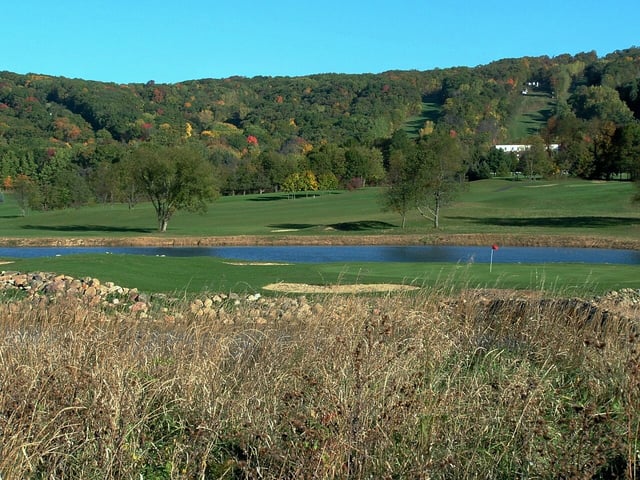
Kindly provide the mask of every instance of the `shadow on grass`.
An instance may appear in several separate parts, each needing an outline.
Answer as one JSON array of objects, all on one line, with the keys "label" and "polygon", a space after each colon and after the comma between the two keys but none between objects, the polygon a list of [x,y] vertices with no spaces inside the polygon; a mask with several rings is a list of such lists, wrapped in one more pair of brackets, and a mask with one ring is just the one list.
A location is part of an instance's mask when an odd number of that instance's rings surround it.
[{"label": "shadow on grass", "polygon": [[330,227],[336,230],[341,231],[357,231],[376,230],[394,228],[397,226],[386,222],[376,221],[357,221],[355,222],[346,222],[328,225]]},{"label": "shadow on grass", "polygon": [[432,95],[424,95],[422,99],[422,108],[420,114],[414,118],[407,121],[404,126],[405,131],[411,134],[417,134],[420,129],[424,127],[426,121],[429,120],[435,123],[439,118],[441,114],[441,100],[439,94]]},{"label": "shadow on grass", "polygon": [[257,202],[268,202],[284,200],[289,199],[290,197],[286,195],[270,195],[266,196],[261,196],[249,198],[248,201]]},{"label": "shadow on grass", "polygon": [[[356,231],[379,230],[383,229],[396,228],[397,226],[386,222],[376,221],[356,221],[354,222],[346,222],[326,225],[328,227],[338,231],[351,232]],[[271,224],[267,226],[271,228],[287,230],[303,230],[316,227],[325,227],[325,225],[312,224],[281,223],[283,224]]]},{"label": "shadow on grass", "polygon": [[310,191],[308,192],[297,192],[294,194],[267,194],[258,196],[254,196],[247,199],[247,201],[256,202],[268,202],[284,200],[293,200],[301,198],[307,198],[323,196],[328,195],[339,195],[343,193],[338,191]]},{"label": "shadow on grass", "polygon": [[462,216],[452,216],[447,218],[466,221],[477,224],[486,225],[520,227],[545,227],[568,228],[600,228],[607,227],[628,226],[640,223],[640,219],[624,217],[601,217],[595,216],[573,217],[542,217],[514,218],[494,217],[478,218]]},{"label": "shadow on grass", "polygon": [[50,231],[61,232],[93,232],[116,233],[152,233],[157,231],[156,229],[146,228],[138,228],[122,227],[98,225],[73,225],[55,226],[33,225],[25,225],[21,228],[28,230]]},{"label": "shadow on grass", "polygon": [[302,224],[288,223],[284,223],[282,224],[272,224],[267,226],[270,228],[292,230],[302,230],[315,227],[318,225],[312,224]]},{"label": "shadow on grass", "polygon": [[522,123],[528,127],[526,129],[528,134],[538,134],[541,124],[545,124],[553,114],[553,111],[549,108],[548,108],[533,112],[527,113],[523,115],[526,119]]}]

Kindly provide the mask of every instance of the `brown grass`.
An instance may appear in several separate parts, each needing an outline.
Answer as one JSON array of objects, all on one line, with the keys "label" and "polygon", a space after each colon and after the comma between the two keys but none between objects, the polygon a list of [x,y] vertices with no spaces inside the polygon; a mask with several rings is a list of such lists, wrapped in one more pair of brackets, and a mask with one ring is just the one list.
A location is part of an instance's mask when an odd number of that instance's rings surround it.
[{"label": "brown grass", "polygon": [[49,301],[17,300],[0,304],[0,474],[3,479],[26,478],[504,478],[636,478],[640,472],[640,340],[633,319],[610,315],[584,302],[559,298],[492,296],[490,292],[468,292],[454,299],[439,291],[430,291],[416,295],[283,297],[245,305],[222,304],[216,318],[193,315],[187,305],[168,308],[155,305],[148,319],[91,309],[72,300]]}]

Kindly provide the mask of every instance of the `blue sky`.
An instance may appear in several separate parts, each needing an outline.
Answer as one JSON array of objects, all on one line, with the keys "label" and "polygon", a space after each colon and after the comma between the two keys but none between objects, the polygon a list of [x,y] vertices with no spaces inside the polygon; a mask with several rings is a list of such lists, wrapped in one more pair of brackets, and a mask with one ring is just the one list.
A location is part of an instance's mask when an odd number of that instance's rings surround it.
[{"label": "blue sky", "polygon": [[318,73],[378,73],[389,70],[426,70],[456,66],[476,66],[504,58],[596,51],[599,56],[618,50],[640,45],[640,2],[636,0],[539,0],[531,2],[400,0],[326,0],[308,3],[290,0],[201,1],[189,0],[109,0],[32,0],[28,2],[3,0],[2,13],[0,69],[22,74],[35,73],[120,83],[139,82],[175,83],[184,80],[234,76],[297,76]]}]

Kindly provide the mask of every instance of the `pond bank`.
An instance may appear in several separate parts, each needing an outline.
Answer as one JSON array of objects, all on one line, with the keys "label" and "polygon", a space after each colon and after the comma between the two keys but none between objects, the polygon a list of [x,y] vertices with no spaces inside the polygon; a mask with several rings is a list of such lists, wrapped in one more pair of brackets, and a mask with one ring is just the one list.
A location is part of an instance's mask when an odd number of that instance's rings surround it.
[{"label": "pond bank", "polygon": [[316,236],[294,235],[270,236],[251,236],[247,235],[210,237],[180,236],[174,237],[166,236],[108,237],[46,237],[26,238],[8,237],[0,238],[0,245],[8,247],[65,246],[180,246],[236,246],[299,245],[439,245],[479,246],[497,244],[502,246],[596,248],[640,250],[640,239],[606,237],[515,234],[443,234],[419,235],[415,234],[401,235],[338,235]]}]

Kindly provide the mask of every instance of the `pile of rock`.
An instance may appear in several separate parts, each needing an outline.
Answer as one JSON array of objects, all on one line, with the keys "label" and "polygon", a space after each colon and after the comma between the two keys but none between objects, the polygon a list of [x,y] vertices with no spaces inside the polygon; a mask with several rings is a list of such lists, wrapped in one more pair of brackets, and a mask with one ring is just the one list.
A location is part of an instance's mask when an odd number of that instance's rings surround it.
[{"label": "pile of rock", "polygon": [[[287,296],[264,297],[259,293],[240,295],[236,293],[204,294],[190,301],[188,309],[184,309],[184,302],[161,295],[150,297],[133,288],[122,287],[110,282],[102,282],[94,277],[76,278],[67,275],[43,272],[25,273],[14,271],[2,271],[0,275],[0,291],[14,290],[24,292],[28,298],[38,303],[58,298],[75,298],[87,305],[135,314],[136,318],[149,318],[151,314],[151,301],[157,307],[154,311],[162,313],[156,318],[170,320],[188,314],[229,324],[236,323],[240,315],[258,324],[272,323],[277,321],[294,322],[321,316],[323,312],[331,314],[321,302],[310,303],[305,295],[294,297]],[[625,318],[636,322],[640,322],[640,289],[625,288],[590,300],[568,300],[551,302],[558,308],[561,304],[571,311],[582,309],[596,316]],[[550,300],[537,298],[503,298],[488,294],[480,301],[491,311],[508,304],[510,310],[514,310],[514,302],[524,305],[534,303],[544,306]],[[170,313],[168,306],[178,303],[179,313]]]},{"label": "pile of rock", "polygon": [[307,296],[289,297],[264,297],[258,293],[242,296],[232,293],[228,295],[224,294],[207,295],[193,300],[190,305],[190,312],[196,316],[214,319],[226,324],[236,323],[236,307],[243,305],[242,311],[244,316],[250,318],[257,324],[272,323],[276,321],[293,322],[307,319],[312,316],[321,314],[325,309],[321,303],[309,303]]},{"label": "pile of rock", "polygon": [[77,278],[67,275],[43,272],[25,273],[14,271],[2,271],[0,275],[0,291],[14,290],[26,293],[27,297],[36,303],[63,298],[74,298],[87,305],[135,314],[137,318],[150,318],[152,301],[158,314],[158,319],[171,320],[188,313],[198,317],[219,321],[226,324],[237,323],[239,313],[245,321],[249,318],[258,325],[278,321],[295,322],[322,313],[325,308],[319,303],[309,303],[306,296],[290,297],[264,297],[259,293],[241,295],[236,293],[204,294],[190,301],[188,310],[181,309],[177,312],[169,312],[171,304],[183,305],[181,300],[172,299],[162,295],[150,297],[133,288],[122,287],[110,282],[102,282],[94,277]]},{"label": "pile of rock", "polygon": [[594,298],[594,304],[601,308],[616,314],[622,317],[628,318],[632,320],[640,327],[640,289],[625,288],[615,291],[611,291],[600,297]]},{"label": "pile of rock", "polygon": [[74,297],[89,305],[94,306],[100,305],[113,307],[128,308],[131,312],[144,314],[149,310],[149,300],[135,288],[125,288],[110,282],[103,283],[96,278],[88,277],[79,279],[67,275],[43,272],[25,273],[14,271],[2,271],[0,275],[0,290],[17,290],[25,292],[30,296],[38,299],[45,298]]},{"label": "pile of rock", "polygon": [[601,298],[603,299],[601,300],[629,306],[640,306],[640,289],[624,288],[619,290],[609,292]]}]

